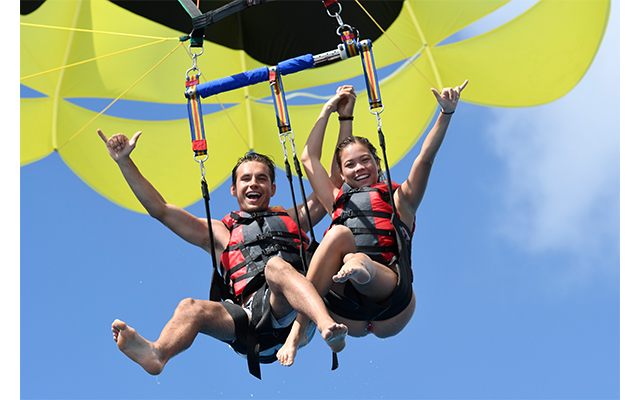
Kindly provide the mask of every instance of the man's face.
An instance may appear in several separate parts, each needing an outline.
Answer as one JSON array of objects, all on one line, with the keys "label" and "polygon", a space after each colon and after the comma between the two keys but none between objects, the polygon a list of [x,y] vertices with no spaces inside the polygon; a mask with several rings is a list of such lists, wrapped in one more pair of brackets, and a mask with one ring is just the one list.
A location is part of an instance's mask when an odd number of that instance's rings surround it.
[{"label": "man's face", "polygon": [[256,161],[249,161],[241,164],[236,171],[237,176],[236,181],[231,186],[231,194],[236,197],[241,211],[252,212],[263,211],[269,207],[270,199],[275,193],[275,183],[272,182],[269,174],[269,168],[264,163]]}]

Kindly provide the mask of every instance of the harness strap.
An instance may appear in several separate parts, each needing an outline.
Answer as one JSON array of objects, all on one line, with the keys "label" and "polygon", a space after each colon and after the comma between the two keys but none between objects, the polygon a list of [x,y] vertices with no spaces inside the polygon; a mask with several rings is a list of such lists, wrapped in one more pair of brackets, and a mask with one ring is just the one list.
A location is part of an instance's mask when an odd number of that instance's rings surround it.
[{"label": "harness strap", "polygon": [[355,210],[349,209],[344,211],[332,221],[331,225],[342,224],[347,220],[352,218],[363,217],[372,217],[390,219],[392,214],[387,212],[370,210]]},{"label": "harness strap", "polygon": [[356,193],[369,192],[373,191],[378,192],[383,200],[388,201],[389,197],[390,197],[389,192],[384,192],[376,187],[361,187],[359,188],[351,188],[347,191],[342,193],[335,201],[333,205],[333,210],[335,211],[337,207],[343,203]]},{"label": "harness strap", "polygon": [[[285,140],[288,136],[293,153],[293,160],[299,180],[299,185],[303,198],[303,205],[309,228],[312,243],[316,243],[305,191],[302,179],[302,174],[295,146],[287,107],[286,98],[281,77],[281,64],[277,66],[273,66],[269,68],[269,79],[279,133],[279,137],[283,150],[286,175],[289,183],[292,200],[294,207],[297,207],[297,203],[294,190],[290,165]],[[303,246],[300,246],[300,256],[302,261],[305,274],[308,269],[309,262],[306,256],[307,249]],[[299,214],[296,209],[295,216],[301,243],[304,242],[300,223]],[[313,251],[318,246],[314,246],[310,249]]]},{"label": "harness strap", "polygon": [[[273,0],[234,0],[214,10],[209,11],[203,14],[193,17],[193,21],[194,29],[204,28],[228,16],[236,13],[249,7],[265,3]],[[191,0],[178,0],[182,2],[194,2]]]},{"label": "harness strap", "polygon": [[[274,254],[280,251],[285,251],[289,252],[294,253],[298,251],[298,246],[294,246],[281,244],[274,244],[264,249],[260,252],[246,258],[240,263],[229,270],[229,274],[232,274],[258,259],[264,257]],[[235,282],[237,280],[241,280],[241,276],[232,280]]]},{"label": "harness strap", "polygon": [[[266,232],[258,235],[255,239],[242,242],[229,246],[224,250],[228,252],[233,251],[247,247],[247,245],[252,245],[267,240],[285,245],[289,245],[290,241],[286,240],[279,240],[285,238],[298,239],[299,235],[294,233],[288,232]],[[306,240],[304,243],[306,244]],[[296,250],[297,252],[297,245]]]},{"label": "harness strap", "polygon": [[367,39],[359,42],[360,51],[364,74],[366,84],[369,98],[369,107],[370,111],[379,108],[383,107],[379,87],[377,73],[373,56],[371,40]]},{"label": "harness strap", "polygon": [[335,14],[340,12],[341,7],[337,0],[322,0],[323,4],[327,10],[327,11],[331,16],[331,14]]},{"label": "harness strap", "polygon": [[288,217],[288,213],[284,211],[275,211],[267,209],[267,210],[256,212],[251,213],[249,217],[243,216],[235,212],[230,213],[229,217],[237,221],[229,229],[234,229],[238,227],[236,226],[249,224],[256,220],[260,218],[271,216],[283,216]]},{"label": "harness strap", "polygon": [[341,32],[340,36],[346,52],[348,57],[357,56],[359,51],[355,35],[352,29],[346,29]]},{"label": "harness strap", "polygon": [[192,149],[194,152],[194,157],[207,155],[207,147],[202,116],[202,110],[200,97],[198,95],[196,90],[188,90],[191,89],[195,89],[196,85],[199,84],[199,76],[198,75],[191,77],[187,77],[185,85],[187,89],[185,96],[187,99],[187,105],[191,131]]}]

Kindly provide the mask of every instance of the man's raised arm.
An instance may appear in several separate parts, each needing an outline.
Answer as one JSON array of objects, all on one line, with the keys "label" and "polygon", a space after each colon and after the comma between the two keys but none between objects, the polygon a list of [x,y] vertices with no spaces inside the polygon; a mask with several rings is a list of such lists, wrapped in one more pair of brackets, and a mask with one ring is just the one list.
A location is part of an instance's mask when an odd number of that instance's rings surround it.
[{"label": "man's raised arm", "polygon": [[[102,131],[98,130],[99,135],[105,143],[109,153],[119,167],[126,181],[136,197],[151,216],[161,222],[184,240],[202,248],[210,253],[210,245],[207,221],[199,218],[174,205],[167,203],[161,195],[153,186],[140,172],[130,156],[136,145],[141,132],[136,132],[130,140],[122,132],[107,138]],[[214,233],[219,230],[220,221],[212,221]]]}]

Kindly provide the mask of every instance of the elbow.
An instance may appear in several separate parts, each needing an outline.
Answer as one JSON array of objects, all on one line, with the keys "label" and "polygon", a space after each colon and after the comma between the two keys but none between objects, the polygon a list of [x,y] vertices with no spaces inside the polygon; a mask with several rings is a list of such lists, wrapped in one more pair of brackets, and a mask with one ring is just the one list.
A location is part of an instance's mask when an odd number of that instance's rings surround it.
[{"label": "elbow", "polygon": [[300,161],[301,159],[301,162],[305,168],[305,169],[309,167],[310,165],[310,161],[311,159],[308,151],[308,147],[306,146],[305,146],[301,154]]},{"label": "elbow", "polygon": [[146,210],[149,215],[153,218],[157,220],[162,223],[166,220],[166,216],[168,212],[168,210],[165,203],[165,205],[163,206],[145,207]]},{"label": "elbow", "polygon": [[163,222],[164,218],[164,214],[154,209],[147,209],[148,214],[153,218],[161,222]]}]

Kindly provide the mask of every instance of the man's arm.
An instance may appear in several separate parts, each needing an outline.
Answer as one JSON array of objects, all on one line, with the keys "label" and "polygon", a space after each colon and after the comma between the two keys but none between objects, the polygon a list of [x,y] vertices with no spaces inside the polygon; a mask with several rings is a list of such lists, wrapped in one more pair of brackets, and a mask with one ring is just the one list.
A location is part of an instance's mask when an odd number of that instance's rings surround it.
[{"label": "man's arm", "polygon": [[[119,133],[108,139],[100,129],[98,133],[105,143],[109,153],[119,167],[125,179],[136,197],[147,211],[150,216],[158,220],[183,239],[188,242],[202,248],[207,252],[211,252],[208,228],[208,222],[189,213],[181,208],[166,202],[162,196],[140,172],[130,156],[142,132],[137,132],[130,141],[125,135]],[[214,234],[214,241],[219,242],[220,234],[224,235],[227,231],[220,221],[212,220],[212,227]]]}]

